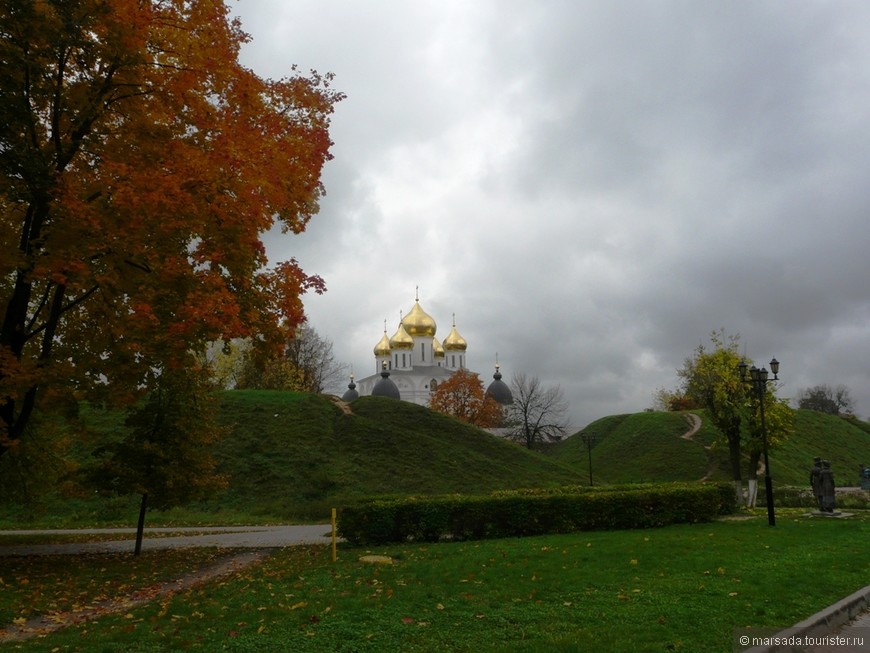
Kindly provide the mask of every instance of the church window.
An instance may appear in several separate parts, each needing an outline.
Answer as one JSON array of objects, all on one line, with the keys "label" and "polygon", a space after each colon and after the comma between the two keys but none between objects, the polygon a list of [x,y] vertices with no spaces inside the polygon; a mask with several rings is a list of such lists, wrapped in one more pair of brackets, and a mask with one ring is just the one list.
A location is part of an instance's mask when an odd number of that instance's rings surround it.
[{"label": "church window", "polygon": [[406,365],[406,354],[403,353],[402,356],[402,367],[404,368]]},{"label": "church window", "polygon": [[425,362],[425,343],[420,343],[421,345],[421,358],[422,362]]}]

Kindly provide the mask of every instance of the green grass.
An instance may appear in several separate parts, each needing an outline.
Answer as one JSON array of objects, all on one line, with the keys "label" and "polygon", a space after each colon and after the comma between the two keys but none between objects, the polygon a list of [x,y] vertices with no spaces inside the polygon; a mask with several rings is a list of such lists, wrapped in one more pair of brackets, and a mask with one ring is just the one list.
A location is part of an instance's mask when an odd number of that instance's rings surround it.
[{"label": "green grass", "polygon": [[[702,427],[690,442],[679,437],[689,428],[682,413],[651,412],[607,417],[594,422],[577,434],[548,449],[549,454],[569,465],[585,471],[588,480],[588,454],[582,435],[593,434],[596,439],[592,451],[593,475],[595,483],[626,483],[648,481],[696,481],[707,473],[713,481],[727,481],[731,479],[727,446],[721,433],[707,420],[705,411],[690,411],[702,417]],[[770,451],[771,470],[775,485],[806,486],[813,457],[818,456],[831,460],[838,487],[859,485],[858,470],[860,464],[870,464],[870,424],[807,410],[795,410],[795,433],[783,445]]]},{"label": "green grass", "polygon": [[[557,486],[581,482],[580,472],[559,461],[510,443],[449,417],[409,403],[368,396],[353,402],[353,415],[346,415],[325,396],[302,393],[267,391],[227,391],[220,396],[220,421],[229,427],[229,435],[214,449],[220,472],[228,478],[230,487],[207,500],[169,513],[151,513],[147,525],[166,525],[322,521],[328,518],[330,509],[374,495],[477,493],[511,488]],[[137,515],[138,497],[99,498],[92,493],[69,498],[54,494],[28,505],[0,504],[0,526],[11,529],[25,524],[49,527],[71,527],[83,525],[132,525]],[[91,409],[84,415],[105,438],[118,437],[118,416]]]},{"label": "green grass", "polygon": [[[539,453],[500,439],[451,418],[412,404],[374,397],[362,397],[352,404],[353,415],[346,415],[326,397],[302,393],[265,391],[226,391],[219,398],[220,421],[230,428],[228,436],[214,449],[222,472],[229,480],[229,487],[208,500],[166,513],[150,513],[147,525],[179,525],[323,521],[332,509],[375,495],[478,494],[504,489],[583,484],[588,482],[588,452],[580,435],[593,434],[592,466],[595,484],[730,479],[727,446],[701,410],[702,428],[690,442],[680,437],[689,427],[683,413],[650,412],[606,417]],[[770,453],[775,488],[786,486],[804,487],[813,456],[820,455],[831,460],[838,485],[857,485],[858,464],[870,462],[870,424],[800,409],[796,414],[796,431],[790,440]],[[0,527],[104,525],[133,525],[138,510],[138,497],[99,498],[88,492],[70,499],[57,492],[26,504],[0,501]],[[118,438],[122,421],[118,414],[84,407],[82,415],[101,436],[75,444],[78,460],[102,438]],[[0,476],[7,478],[9,460],[8,455],[0,460]]]},{"label": "green grass", "polygon": [[636,414],[612,416],[595,422],[577,434],[547,449],[549,454],[584,471],[588,481],[588,449],[581,436],[593,435],[595,440],[592,450],[593,481],[597,484],[613,484],[670,481],[695,481],[705,476],[711,464],[709,455],[700,442],[680,438],[690,427],[682,413],[645,412]]},{"label": "green grass", "polygon": [[814,455],[831,461],[836,480],[838,486],[859,486],[859,464],[870,464],[870,432],[850,420],[809,410],[797,410],[796,415],[796,434],[781,447],[770,452],[772,476],[781,484],[809,486],[809,473]]},{"label": "green grass", "polygon": [[72,615],[100,600],[126,597],[134,590],[146,588],[160,582],[171,580],[202,567],[227,554],[226,550],[192,548],[166,551],[146,551],[137,557],[124,554],[51,555],[47,556],[3,557],[0,581],[0,629],[16,620],[25,620],[41,615],[49,615],[68,612]]},{"label": "green grass", "polygon": [[[283,550],[233,578],[177,594],[171,598],[10,647],[22,651],[297,651],[301,652],[496,651],[518,652],[595,650],[603,653],[631,651],[731,652],[733,628],[785,628],[866,585],[870,567],[870,521],[864,516],[841,520],[810,519],[783,510],[774,529],[762,518],[638,531],[607,532],[420,546],[398,545],[372,551],[395,559],[392,566],[375,566],[358,562],[366,550],[340,548],[338,563],[330,563],[328,549],[304,547]],[[89,575],[88,565],[74,565],[75,575]]]},{"label": "green grass", "polygon": [[353,415],[345,415],[324,398],[310,395],[285,397],[287,393],[264,393],[226,392],[221,408],[224,422],[233,424],[233,431],[216,453],[230,479],[230,491],[220,498],[221,506],[281,516],[310,518],[329,514],[329,508],[375,495],[473,493],[510,488],[551,486],[579,481],[576,473],[556,461],[523,449],[448,417],[413,404],[375,397],[363,397],[353,403]]}]

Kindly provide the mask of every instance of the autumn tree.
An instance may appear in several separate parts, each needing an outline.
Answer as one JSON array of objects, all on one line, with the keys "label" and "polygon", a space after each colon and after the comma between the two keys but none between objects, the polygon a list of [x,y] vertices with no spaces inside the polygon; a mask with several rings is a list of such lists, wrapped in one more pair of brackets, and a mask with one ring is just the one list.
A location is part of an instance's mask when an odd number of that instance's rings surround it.
[{"label": "autumn tree", "polygon": [[537,376],[528,376],[523,373],[513,375],[510,385],[513,397],[513,403],[505,407],[505,420],[509,429],[509,437],[531,449],[540,444],[561,439],[566,434],[568,426],[566,415],[567,404],[560,386],[545,386]]},{"label": "autumn tree", "polygon": [[333,342],[319,335],[315,329],[305,323],[297,328],[282,350],[275,351],[271,357],[256,356],[249,341],[239,343],[235,377],[235,387],[242,390],[247,388],[290,390],[318,393],[324,392],[326,388],[337,385],[344,374],[346,366],[336,361],[333,352]]},{"label": "autumn tree", "polygon": [[305,274],[293,259],[269,267],[260,235],[277,224],[286,232],[300,233],[319,207],[321,166],[330,158],[329,117],[341,95],[330,88],[330,77],[294,71],[284,80],[264,80],[238,62],[240,47],[248,38],[222,1],[144,2],[137,0],[24,0],[0,4],[0,321],[0,457],[23,437],[34,413],[57,404],[59,399],[87,397],[129,402],[154,383],[157,371],[187,367],[208,342],[255,335],[260,349],[280,348],[302,320],[301,293],[325,290],[321,278]]},{"label": "autumn tree", "polygon": [[502,420],[502,408],[500,404],[487,395],[482,381],[477,374],[464,369],[458,369],[446,380],[440,383],[432,394],[429,403],[429,407],[434,410],[452,416],[480,428],[489,428],[497,426]]},{"label": "autumn tree", "polygon": [[[764,434],[762,430],[761,407],[757,397],[751,394],[745,408],[746,426],[744,441],[748,455],[748,488],[746,504],[751,507],[755,507],[758,488],[757,477],[763,452]],[[780,398],[775,395],[775,385],[769,385],[764,390],[764,410],[768,449],[776,449],[794,432],[794,413],[787,398]]]},{"label": "autumn tree", "polygon": [[146,508],[166,509],[210,496],[213,492],[225,486],[225,480],[217,471],[216,461],[211,454],[215,444],[226,431],[216,422],[213,389],[206,370],[192,369],[161,370],[147,396],[141,404],[130,409],[125,424],[129,433],[120,441],[101,447],[95,454],[98,462],[89,472],[90,479],[100,490],[120,495],[137,494],[141,496],[137,535],[136,554],[140,551]]},{"label": "autumn tree", "polygon": [[338,385],[345,376],[346,366],[336,361],[333,352],[333,342],[319,335],[316,330],[307,324],[302,324],[296,331],[285,347],[284,355],[286,359],[300,373],[303,391],[321,393],[328,388]]},{"label": "autumn tree", "polygon": [[[686,359],[683,368],[676,373],[682,380],[681,394],[696,405],[705,409],[707,417],[722,434],[728,447],[731,473],[738,502],[743,503],[743,486],[742,459],[745,443],[751,456],[748,477],[750,487],[749,498],[753,503],[757,488],[757,469],[761,449],[759,407],[754,401],[748,385],[741,379],[738,366],[743,359],[739,353],[739,336],[728,336],[721,330],[711,334],[711,349],[699,344],[694,354]],[[775,445],[786,437],[789,430],[788,415],[784,413],[773,391],[773,385],[765,389],[765,406],[768,407],[768,443]]]},{"label": "autumn tree", "polygon": [[840,415],[841,413],[850,414],[854,411],[854,406],[849,389],[844,385],[839,385],[835,388],[824,383],[816,386],[802,390],[798,396],[798,408],[807,409],[834,415]]},{"label": "autumn tree", "polygon": [[741,421],[744,406],[748,398],[746,385],[740,379],[738,368],[741,358],[739,351],[739,336],[725,338],[724,331],[711,333],[712,350],[708,350],[703,344],[699,345],[692,356],[686,359],[682,368],[676,373],[683,381],[682,392],[706,410],[708,418],[724,436],[728,447],[731,473],[737,499],[742,503],[743,497],[741,462]]}]

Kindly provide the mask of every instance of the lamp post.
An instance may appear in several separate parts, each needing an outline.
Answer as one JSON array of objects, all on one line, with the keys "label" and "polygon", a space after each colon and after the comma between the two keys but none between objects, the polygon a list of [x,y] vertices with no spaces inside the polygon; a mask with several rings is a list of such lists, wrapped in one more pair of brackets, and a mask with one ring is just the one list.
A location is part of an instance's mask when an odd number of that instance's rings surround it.
[{"label": "lamp post", "polygon": [[[768,370],[763,367],[759,369],[753,365],[749,370],[749,378],[747,378],[747,365],[745,361],[741,361],[738,366],[741,381],[749,384],[759,403],[762,437],[763,454],[765,469],[765,487],[769,526],[775,526],[775,514],[772,483],[768,454],[768,446],[764,402],[768,379]],[[778,381],[779,362],[774,358],[769,362],[774,381]]]},{"label": "lamp post", "polygon": [[592,466],[591,450],[595,442],[596,438],[594,434],[582,434],[581,437],[584,443],[586,444],[588,453],[589,477],[589,485],[593,487]]}]

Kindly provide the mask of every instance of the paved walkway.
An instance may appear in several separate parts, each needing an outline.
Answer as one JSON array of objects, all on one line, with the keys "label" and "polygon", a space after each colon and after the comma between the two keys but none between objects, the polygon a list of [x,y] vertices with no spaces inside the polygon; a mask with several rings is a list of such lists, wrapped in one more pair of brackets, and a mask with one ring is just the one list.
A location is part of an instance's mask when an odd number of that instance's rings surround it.
[{"label": "paved walkway", "polygon": [[[164,549],[194,547],[246,548],[275,548],[303,544],[325,544],[331,542],[331,524],[326,524],[311,525],[223,527],[151,528],[146,528],[142,546],[142,551]],[[0,546],[0,556],[51,555],[86,553],[133,552],[135,545],[135,529],[72,529],[47,531],[33,530],[1,530],[0,535],[60,535],[64,534],[107,535],[130,534],[130,539],[115,539],[108,541],[55,544],[28,544]],[[161,533],[190,533],[190,535],[178,535],[155,537],[148,536]]]}]

